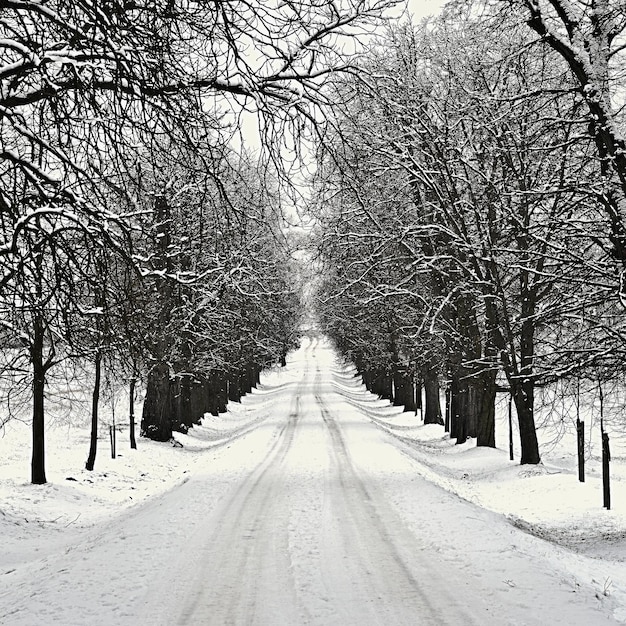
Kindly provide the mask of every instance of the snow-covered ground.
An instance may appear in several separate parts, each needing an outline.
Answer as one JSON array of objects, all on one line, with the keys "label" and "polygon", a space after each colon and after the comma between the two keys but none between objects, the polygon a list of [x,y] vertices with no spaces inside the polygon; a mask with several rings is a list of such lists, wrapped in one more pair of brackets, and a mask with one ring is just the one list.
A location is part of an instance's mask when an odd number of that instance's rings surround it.
[{"label": "snow-covered ground", "polygon": [[[562,433],[555,444],[554,427],[542,430],[544,465],[526,468],[508,460],[504,422],[498,425],[498,450],[478,449],[471,442],[456,447],[438,426],[423,426],[415,415],[404,413],[367,393],[350,368],[338,363],[331,348],[322,341],[304,339],[302,348],[290,356],[288,367],[264,373],[261,386],[219,418],[208,417],[187,436],[176,435],[183,447],[138,440],[139,450],[129,450],[126,428],[118,436],[118,457],[111,460],[107,432],[103,432],[94,473],[83,469],[88,449],[88,430],[79,421],[56,418],[47,435],[47,485],[29,485],[30,444],[27,423],[9,421],[0,440],[0,624],[66,624],[220,623],[219,615],[230,615],[235,623],[367,623],[375,608],[363,604],[362,590],[381,593],[370,601],[383,607],[383,598],[403,598],[412,612],[416,580],[424,591],[423,610],[437,615],[442,597],[449,607],[441,623],[452,623],[467,610],[476,623],[600,624],[626,621],[626,462],[619,433],[615,433],[612,465],[612,511],[603,510],[598,450],[590,447],[586,483],[578,483],[572,433]],[[417,550],[425,564],[433,554],[454,565],[441,585],[436,585],[438,563],[431,563],[431,581],[421,580],[408,553]],[[231,604],[216,607],[198,591],[189,596],[189,588],[208,581]],[[361,554],[372,552],[374,562],[353,563],[350,558],[361,534]],[[463,606],[464,586],[481,596],[475,610]],[[344,581],[358,579],[365,569],[373,580],[361,589]],[[165,597],[186,598],[180,607],[159,601]],[[158,573],[162,563],[171,563],[172,578]],[[215,548],[214,543],[244,545],[245,549]],[[198,547],[195,555],[184,551],[182,541]],[[440,596],[440,586],[453,586],[450,596]],[[375,577],[376,560],[386,575]],[[121,400],[116,407],[117,418],[125,412]],[[551,585],[544,598],[537,585]],[[278,555],[268,571],[267,555]],[[327,537],[313,541],[322,526]],[[347,601],[344,614],[338,613],[337,604]],[[203,544],[195,538],[204,532],[209,535]],[[284,478],[287,494],[276,487]],[[468,570],[474,561],[481,574]],[[280,614],[282,621],[262,621]],[[491,605],[491,622],[484,616]],[[278,594],[273,606],[264,605]]]}]

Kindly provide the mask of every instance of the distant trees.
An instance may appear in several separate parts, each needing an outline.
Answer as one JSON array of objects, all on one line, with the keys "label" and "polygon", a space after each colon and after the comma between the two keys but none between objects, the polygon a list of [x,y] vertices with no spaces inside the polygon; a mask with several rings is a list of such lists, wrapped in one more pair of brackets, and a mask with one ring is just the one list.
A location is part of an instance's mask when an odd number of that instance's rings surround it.
[{"label": "distant trees", "polygon": [[[504,376],[517,410],[523,463],[540,462],[534,420],[534,388],[583,370],[597,359],[622,352],[617,332],[609,331],[601,318],[608,314],[620,329],[624,319],[616,310],[616,273],[607,254],[610,232],[608,216],[598,207],[595,182],[602,168],[593,159],[580,97],[558,57],[534,44],[513,22],[500,21],[499,28],[507,34],[494,43],[479,18],[470,12],[455,19],[452,13],[434,24],[394,29],[366,61],[369,71],[361,81],[337,82],[337,101],[347,103],[337,114],[336,133],[320,151],[319,183],[323,209],[320,215],[322,258],[341,280],[328,283],[320,307],[323,320],[342,351],[356,362],[354,347],[378,336],[390,314],[401,319],[392,343],[403,346],[403,358],[422,365],[412,373],[423,380],[434,374],[448,386],[451,435],[461,442],[476,436],[479,445],[494,446],[494,406],[496,390]],[[367,362],[382,360],[390,369],[395,358],[375,338]],[[368,322],[345,328],[356,312]],[[598,342],[592,346],[583,338],[590,332]]]},{"label": "distant trees", "polygon": [[151,334],[147,348],[148,378],[141,427],[142,434],[156,440],[169,440],[173,430],[185,431],[200,419],[204,413],[224,411],[225,397],[236,401],[258,383],[259,372],[268,364],[278,361],[285,346],[291,349],[299,321],[297,290],[290,285],[287,273],[289,251],[280,227],[281,218],[271,193],[254,164],[243,160],[222,159],[219,185],[197,164],[187,160],[184,170],[177,166],[165,171],[167,178],[161,182],[156,181],[154,239],[143,255],[152,267],[146,280],[150,292]]}]

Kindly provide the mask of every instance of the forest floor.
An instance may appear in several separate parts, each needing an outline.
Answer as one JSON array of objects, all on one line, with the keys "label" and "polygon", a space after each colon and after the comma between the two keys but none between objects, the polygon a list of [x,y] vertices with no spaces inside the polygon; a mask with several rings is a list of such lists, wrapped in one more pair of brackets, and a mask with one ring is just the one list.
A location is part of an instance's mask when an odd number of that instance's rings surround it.
[{"label": "forest floor", "polygon": [[[58,415],[48,430],[47,485],[29,485],[30,442],[27,420],[8,421],[0,441],[0,623],[9,625],[64,624],[171,624],[218,623],[327,624],[414,623],[418,613],[425,624],[593,624],[626,623],[626,448],[622,434],[612,431],[612,511],[603,510],[597,423],[588,447],[586,483],[578,483],[575,452],[575,430],[569,417],[544,419],[540,429],[543,464],[525,467],[509,460],[505,411],[500,405],[497,449],[476,448],[475,441],[456,446],[437,425],[424,426],[418,418],[370,395],[324,341],[304,339],[302,347],[291,355],[287,367],[264,373],[261,386],[218,418],[208,416],[187,435],[175,435],[182,447],[139,439],[137,451],[129,449],[125,425],[118,434],[118,458],[111,459],[108,432],[104,427],[94,472],[83,470],[89,446],[85,403],[75,402],[67,415]],[[121,399],[114,409],[118,417],[127,411]]]}]

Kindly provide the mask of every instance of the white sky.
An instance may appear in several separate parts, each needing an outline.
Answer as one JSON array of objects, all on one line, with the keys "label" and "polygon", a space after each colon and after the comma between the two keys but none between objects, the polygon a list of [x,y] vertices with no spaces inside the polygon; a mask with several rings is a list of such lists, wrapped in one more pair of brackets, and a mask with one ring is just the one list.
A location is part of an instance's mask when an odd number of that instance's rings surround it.
[{"label": "white sky", "polygon": [[409,9],[413,14],[417,21],[418,20],[429,15],[433,15],[438,13],[446,2],[448,0],[408,0],[408,5]]}]

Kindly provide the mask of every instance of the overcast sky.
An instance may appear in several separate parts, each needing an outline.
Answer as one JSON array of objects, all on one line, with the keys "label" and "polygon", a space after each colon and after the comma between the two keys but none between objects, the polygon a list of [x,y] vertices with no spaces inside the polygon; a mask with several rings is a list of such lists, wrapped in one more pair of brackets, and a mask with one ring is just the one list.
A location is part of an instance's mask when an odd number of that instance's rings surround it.
[{"label": "overcast sky", "polygon": [[413,14],[417,20],[429,15],[437,14],[445,3],[447,0],[408,0],[409,9]]}]

